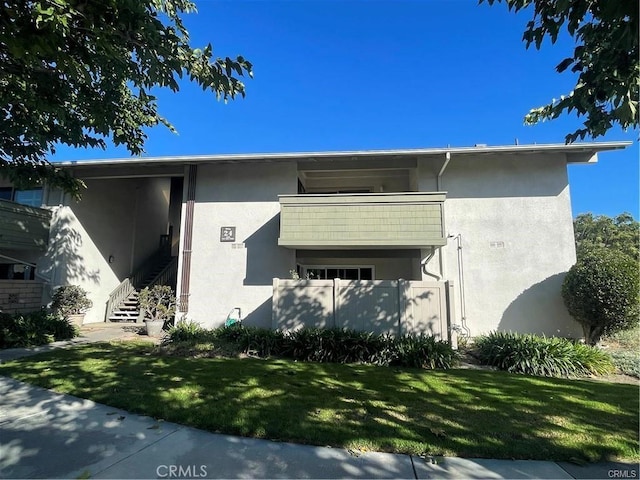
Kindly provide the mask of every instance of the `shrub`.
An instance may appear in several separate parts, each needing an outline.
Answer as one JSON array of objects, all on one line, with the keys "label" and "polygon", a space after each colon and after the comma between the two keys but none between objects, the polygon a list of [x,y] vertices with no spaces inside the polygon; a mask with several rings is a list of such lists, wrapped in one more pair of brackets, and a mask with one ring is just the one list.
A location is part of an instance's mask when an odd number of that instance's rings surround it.
[{"label": "shrub", "polygon": [[138,299],[140,307],[144,312],[144,316],[145,320],[158,321],[167,321],[171,319],[175,313],[176,305],[176,299],[173,290],[170,286],[162,285],[155,285],[150,288],[148,286],[141,290]]},{"label": "shrub", "polygon": [[6,314],[0,313],[0,348],[28,347],[42,345],[55,341],[71,339],[77,335],[76,329],[66,318],[51,314],[43,310],[25,314]]},{"label": "shrub", "polygon": [[543,337],[530,334],[520,334],[508,332],[496,332],[476,338],[473,351],[481,363],[514,373],[544,376],[576,376],[594,374],[604,374],[613,372],[613,365],[610,356],[597,348],[577,343],[566,339],[555,337]]},{"label": "shrub", "polygon": [[191,321],[178,321],[176,325],[169,328],[168,335],[164,341],[165,343],[178,342],[207,343],[211,341],[212,333],[211,331],[204,328],[198,323]]},{"label": "shrub", "polygon": [[636,325],[639,311],[640,270],[633,259],[617,251],[598,248],[585,253],[581,258],[568,272],[562,285],[562,296],[569,312],[582,326],[586,342],[594,346],[604,334],[609,334]]},{"label": "shrub", "polygon": [[262,357],[277,356],[281,356],[286,348],[286,344],[284,335],[281,331],[257,328],[255,327],[244,327],[245,331],[242,340],[241,347],[244,353],[253,354]]},{"label": "shrub", "polygon": [[616,352],[610,352],[615,366],[621,373],[639,378],[640,378],[640,352],[634,351],[620,351]]},{"label": "shrub", "polygon": [[209,330],[204,330],[197,326],[179,324],[169,332],[169,342],[176,344],[180,342],[209,343],[223,351],[252,354],[262,357],[275,356],[301,361],[333,363],[364,363],[378,365],[394,365],[424,368],[450,368],[458,357],[448,344],[423,335],[394,338],[390,336],[344,329],[303,329],[287,332],[236,325]]},{"label": "shrub", "polygon": [[450,368],[457,362],[457,355],[448,344],[437,340],[431,336],[420,335],[418,336],[404,336],[394,341],[393,349],[395,357],[390,364],[419,368],[428,368],[433,369],[440,368],[445,369]]},{"label": "shrub", "polygon": [[369,363],[379,365],[388,365],[391,359],[388,351],[388,344],[390,339],[382,335],[345,329],[301,329],[286,333],[288,345],[286,355],[295,360],[334,363]]},{"label": "shrub", "polygon": [[73,314],[79,314],[84,313],[92,307],[92,302],[87,296],[87,291],[76,285],[69,285],[67,286],[62,286],[57,288],[52,298],[51,308],[54,312],[66,317]]}]

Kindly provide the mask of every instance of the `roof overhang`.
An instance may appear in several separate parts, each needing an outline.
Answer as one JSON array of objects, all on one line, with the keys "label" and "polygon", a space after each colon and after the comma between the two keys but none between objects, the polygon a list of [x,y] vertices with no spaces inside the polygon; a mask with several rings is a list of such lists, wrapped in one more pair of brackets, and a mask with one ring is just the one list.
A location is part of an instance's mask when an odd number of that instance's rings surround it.
[{"label": "roof overhang", "polygon": [[163,168],[162,173],[177,172],[176,167],[193,164],[275,162],[297,160],[352,160],[378,158],[390,159],[439,157],[449,154],[450,156],[481,157],[499,154],[517,155],[548,154],[565,154],[567,163],[595,163],[599,152],[625,149],[633,143],[628,141],[617,141],[615,142],[601,142],[566,144],[543,144],[496,146],[477,145],[473,147],[377,150],[271,153],[174,156],[146,157],[133,157],[129,158],[54,162],[56,166],[72,169],[99,171],[105,167],[132,167]]}]

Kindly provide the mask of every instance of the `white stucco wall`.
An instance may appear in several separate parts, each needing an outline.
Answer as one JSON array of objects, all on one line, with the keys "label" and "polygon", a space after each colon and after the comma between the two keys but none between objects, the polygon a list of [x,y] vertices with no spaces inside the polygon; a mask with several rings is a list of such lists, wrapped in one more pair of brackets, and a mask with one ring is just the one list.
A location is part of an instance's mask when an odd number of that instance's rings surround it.
[{"label": "white stucco wall", "polygon": [[[471,336],[494,330],[518,330],[553,335],[580,336],[580,329],[567,313],[559,293],[563,275],[575,261],[575,253],[565,156],[517,155],[463,159],[453,156],[441,180],[440,190],[448,192],[445,207],[445,226],[448,234],[461,236],[465,300],[462,306],[457,245],[453,237],[443,249],[442,261],[437,254],[429,266],[430,271],[443,273],[444,280],[453,280],[455,287],[455,322],[461,324],[463,315]],[[296,192],[296,164],[284,163],[199,165],[195,206],[189,318],[208,326],[221,325],[234,307],[241,308],[247,324],[270,326],[272,277],[290,278],[289,270],[296,264],[295,251],[277,247],[279,206],[276,196]],[[304,255],[298,262],[308,264],[375,264],[377,278],[422,277],[427,281],[433,278],[420,274],[417,261],[408,259],[359,259],[328,255],[319,257]],[[418,163],[414,184],[421,191],[436,191],[436,175],[441,165],[432,160]],[[236,226],[236,243],[222,243],[219,239],[221,226]]]},{"label": "white stucco wall", "polygon": [[[563,155],[548,156],[528,155],[507,157],[452,158],[442,178],[440,189],[447,192],[445,207],[445,224],[448,235],[461,235],[466,322],[472,336],[495,330],[528,332],[580,337],[579,325],[565,311],[560,292],[563,276],[576,260],[566,163]],[[460,290],[461,278],[458,266],[458,252],[456,240],[451,237],[447,246],[443,248],[444,278],[455,281],[456,323],[461,323],[462,310]],[[419,185],[433,186],[433,172],[426,169],[418,175]],[[432,263],[432,270],[437,270],[437,263]]]},{"label": "white stucco wall", "polygon": [[[94,179],[86,181],[87,188],[80,203],[67,199],[66,205],[55,207],[48,250],[38,265],[40,274],[51,279],[51,287],[63,285],[78,285],[87,290],[93,306],[84,319],[85,323],[103,322],[108,294],[158,247],[160,234],[165,234],[168,216],[169,179],[149,178],[145,179]],[[113,262],[109,263],[109,256],[113,256]]]},{"label": "white stucco wall", "polygon": [[[272,307],[272,277],[288,278],[290,269],[295,268],[295,251],[277,246],[279,227],[278,218],[280,209],[278,194],[293,194],[297,192],[297,167],[295,161],[274,163],[245,164],[199,165],[198,169],[192,243],[189,309],[186,317],[207,327],[214,327],[223,324],[229,312],[236,307],[241,308],[245,324],[270,328]],[[232,243],[220,242],[220,228],[225,226],[236,226],[236,241]],[[178,293],[182,289],[179,278]],[[182,268],[182,256],[178,268]]]}]

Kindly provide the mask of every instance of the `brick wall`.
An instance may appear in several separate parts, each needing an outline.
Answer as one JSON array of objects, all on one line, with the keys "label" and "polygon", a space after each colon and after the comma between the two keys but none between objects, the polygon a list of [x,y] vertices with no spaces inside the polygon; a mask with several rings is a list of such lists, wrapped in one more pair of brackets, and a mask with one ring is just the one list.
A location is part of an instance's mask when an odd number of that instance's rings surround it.
[{"label": "brick wall", "polygon": [[35,311],[40,309],[42,305],[43,287],[43,283],[36,281],[14,280],[0,280],[0,311],[7,313],[22,312],[20,313]]}]

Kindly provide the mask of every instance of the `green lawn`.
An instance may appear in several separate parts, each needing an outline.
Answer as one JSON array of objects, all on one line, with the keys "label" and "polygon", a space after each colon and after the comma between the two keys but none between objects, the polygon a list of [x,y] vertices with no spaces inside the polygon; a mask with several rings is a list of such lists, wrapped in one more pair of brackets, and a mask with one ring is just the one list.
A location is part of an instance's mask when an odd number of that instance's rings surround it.
[{"label": "green lawn", "polygon": [[183,358],[155,355],[150,344],[118,344],[99,344],[47,353],[0,365],[0,374],[113,406],[212,431],[320,445],[330,445],[358,449],[436,455],[440,454],[475,457],[562,460],[639,459],[638,440],[638,386],[587,381],[530,377],[490,371],[466,370],[433,371],[354,365],[300,363],[282,360]]}]

